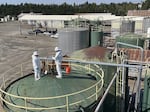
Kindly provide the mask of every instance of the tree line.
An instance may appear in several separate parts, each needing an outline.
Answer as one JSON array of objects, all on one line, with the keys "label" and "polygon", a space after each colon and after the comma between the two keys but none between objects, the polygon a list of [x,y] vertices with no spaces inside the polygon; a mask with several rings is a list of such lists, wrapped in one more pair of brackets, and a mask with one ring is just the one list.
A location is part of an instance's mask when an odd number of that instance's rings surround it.
[{"label": "tree line", "polygon": [[142,7],[139,8],[139,4],[137,3],[128,2],[118,3],[112,3],[108,4],[100,3],[102,4],[90,3],[86,2],[82,4],[75,4],[75,3],[70,5],[65,2],[64,3],[59,5],[57,4],[36,4],[26,3],[22,3],[18,5],[8,4],[1,4],[0,7],[0,17],[3,17],[7,15],[15,16],[15,17],[21,13],[28,13],[32,12],[37,13],[41,13],[47,15],[70,15],[78,13],[111,13],[115,15],[124,16],[126,16],[128,10],[136,10],[145,9],[145,10],[150,8],[150,0],[145,0],[147,1],[143,2]]}]

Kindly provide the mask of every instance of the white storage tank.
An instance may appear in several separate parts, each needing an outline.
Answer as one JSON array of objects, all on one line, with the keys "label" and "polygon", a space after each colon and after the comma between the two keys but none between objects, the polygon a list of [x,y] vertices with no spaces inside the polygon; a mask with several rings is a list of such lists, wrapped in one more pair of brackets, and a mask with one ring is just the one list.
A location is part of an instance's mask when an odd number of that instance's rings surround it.
[{"label": "white storage tank", "polygon": [[147,30],[147,37],[150,38],[150,26]]},{"label": "white storage tank", "polygon": [[58,46],[62,49],[63,53],[63,55],[67,55],[77,50],[78,50],[89,47],[89,30],[86,28],[65,28],[63,29],[58,31],[59,35],[58,41],[59,45]]},{"label": "white storage tank", "polygon": [[112,20],[111,23],[111,37],[115,38],[120,35],[120,30],[121,24],[121,20]]},{"label": "white storage tank", "polygon": [[137,34],[141,34],[143,30],[143,21],[144,17],[137,17],[132,19],[135,21],[135,33]]}]

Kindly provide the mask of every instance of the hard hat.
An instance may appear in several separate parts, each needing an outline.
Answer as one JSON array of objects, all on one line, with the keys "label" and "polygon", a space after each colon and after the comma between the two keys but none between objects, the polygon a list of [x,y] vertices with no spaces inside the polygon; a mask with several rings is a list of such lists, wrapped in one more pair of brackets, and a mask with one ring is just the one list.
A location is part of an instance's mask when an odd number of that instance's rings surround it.
[{"label": "hard hat", "polygon": [[55,47],[55,51],[59,51],[60,49],[57,47]]},{"label": "hard hat", "polygon": [[38,54],[37,50],[36,52],[35,50],[33,53],[34,56],[37,56]]}]

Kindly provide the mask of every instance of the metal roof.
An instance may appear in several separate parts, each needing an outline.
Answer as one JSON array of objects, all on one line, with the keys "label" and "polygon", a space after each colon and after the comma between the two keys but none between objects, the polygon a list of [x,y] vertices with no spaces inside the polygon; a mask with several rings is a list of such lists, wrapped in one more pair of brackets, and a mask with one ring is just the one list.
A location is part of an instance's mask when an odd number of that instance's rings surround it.
[{"label": "metal roof", "polygon": [[44,20],[48,21],[55,20],[63,20],[61,21],[67,20],[65,21],[69,20],[68,21],[70,20],[80,18],[78,17],[82,18],[94,21],[101,20],[107,20],[118,19],[121,17],[119,16],[112,15],[106,14],[84,14],[80,15],[24,15],[18,19],[21,21],[22,20]]},{"label": "metal roof", "polygon": [[78,18],[78,15],[25,15],[19,18],[20,22],[22,20],[44,20],[48,21],[55,20],[69,20],[73,19]]},{"label": "metal roof", "polygon": [[[125,53],[129,56],[129,60],[133,60],[140,61],[141,58],[140,51],[139,49],[129,49],[125,48],[127,49],[121,49],[126,52]],[[143,61],[145,62],[149,62],[150,56],[150,50],[144,50],[144,55],[143,59],[144,57]]]},{"label": "metal roof", "polygon": [[150,16],[150,10],[129,10],[127,14],[127,15],[132,16],[146,16],[144,17]]},{"label": "metal roof", "polygon": [[33,20],[50,21],[54,20],[63,21],[69,21],[73,19],[83,18],[88,20],[95,21],[99,20],[102,21],[107,21],[111,20],[109,21],[116,20],[142,20],[145,18],[143,17],[127,16],[117,16],[105,13],[84,13],[86,14],[82,13],[84,14],[70,15],[40,15],[26,14],[20,17],[19,19],[20,21],[25,20]]}]

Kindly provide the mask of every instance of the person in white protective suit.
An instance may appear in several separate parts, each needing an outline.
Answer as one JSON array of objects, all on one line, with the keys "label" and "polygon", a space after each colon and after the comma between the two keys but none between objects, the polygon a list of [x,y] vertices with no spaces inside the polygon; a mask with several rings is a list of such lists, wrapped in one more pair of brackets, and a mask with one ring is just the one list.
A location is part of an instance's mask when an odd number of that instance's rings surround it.
[{"label": "person in white protective suit", "polygon": [[32,61],[34,72],[34,76],[35,80],[39,80],[40,78],[40,74],[41,70],[40,65],[40,60],[38,54],[37,50],[36,52],[35,50],[32,55]]},{"label": "person in white protective suit", "polygon": [[55,47],[55,53],[56,51],[55,57],[52,57],[53,60],[55,60],[56,68],[58,75],[56,75],[56,78],[62,78],[61,64],[62,62],[62,50],[57,47]]}]

